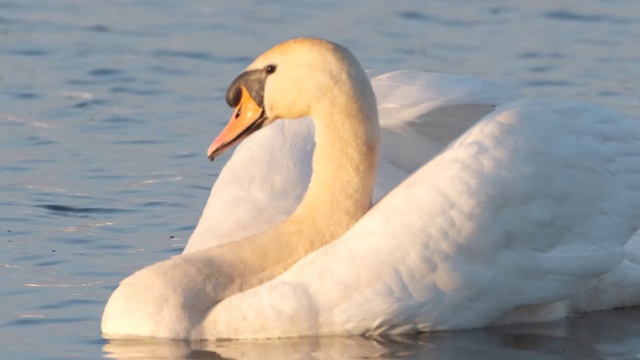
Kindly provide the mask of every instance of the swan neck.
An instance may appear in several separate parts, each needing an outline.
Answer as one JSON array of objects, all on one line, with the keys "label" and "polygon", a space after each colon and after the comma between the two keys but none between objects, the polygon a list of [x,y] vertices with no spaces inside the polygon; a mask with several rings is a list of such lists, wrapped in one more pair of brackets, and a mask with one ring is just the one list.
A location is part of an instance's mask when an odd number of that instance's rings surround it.
[{"label": "swan neck", "polygon": [[311,115],[314,121],[316,145],[312,163],[313,171],[309,186],[301,204],[294,214],[294,218],[317,219],[322,222],[319,231],[326,231],[327,241],[334,240],[344,233],[368,211],[371,206],[371,198],[374,186],[377,167],[379,139],[379,129],[375,99],[368,80],[363,94],[355,96],[341,96],[339,100],[334,98],[324,106],[318,106]]}]

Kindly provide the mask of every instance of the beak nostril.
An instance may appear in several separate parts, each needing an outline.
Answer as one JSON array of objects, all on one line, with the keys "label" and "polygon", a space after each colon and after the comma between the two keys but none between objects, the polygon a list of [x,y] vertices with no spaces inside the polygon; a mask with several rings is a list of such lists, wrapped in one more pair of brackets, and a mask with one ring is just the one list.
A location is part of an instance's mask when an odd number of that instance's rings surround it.
[{"label": "beak nostril", "polygon": [[242,108],[241,106],[239,107],[238,108],[235,115],[235,119],[238,119],[240,117]]}]

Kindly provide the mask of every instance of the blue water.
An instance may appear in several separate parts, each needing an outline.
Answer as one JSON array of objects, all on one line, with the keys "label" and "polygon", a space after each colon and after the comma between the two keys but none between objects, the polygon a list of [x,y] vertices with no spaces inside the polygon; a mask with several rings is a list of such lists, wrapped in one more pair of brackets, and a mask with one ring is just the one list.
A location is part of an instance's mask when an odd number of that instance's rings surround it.
[{"label": "blue water", "polygon": [[632,358],[640,354],[640,310],[634,309],[607,312],[536,326],[511,327],[382,339],[338,338],[191,344],[175,342],[133,341],[108,344],[100,337],[99,320],[104,303],[119,280],[140,267],[180,253],[196,223],[211,185],[228,155],[210,164],[205,155],[206,148],[231,114],[223,99],[225,87],[255,56],[282,40],[299,36],[320,36],[347,45],[373,74],[407,68],[474,75],[519,86],[527,97],[578,99],[603,103],[640,118],[640,2],[635,0],[435,1],[282,1],[275,4],[259,1],[0,0],[0,349],[2,358],[39,359],[97,358],[109,353],[118,357],[216,358],[220,356],[248,358],[413,358]]}]

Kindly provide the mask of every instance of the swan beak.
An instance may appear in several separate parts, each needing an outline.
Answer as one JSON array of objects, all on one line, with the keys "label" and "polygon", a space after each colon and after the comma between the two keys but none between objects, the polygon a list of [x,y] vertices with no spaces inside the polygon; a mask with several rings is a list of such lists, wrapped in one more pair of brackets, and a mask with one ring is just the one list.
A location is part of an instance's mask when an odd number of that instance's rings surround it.
[{"label": "swan beak", "polygon": [[231,147],[262,127],[266,118],[264,110],[254,100],[244,86],[240,87],[242,92],[240,101],[227,125],[214,141],[210,145],[207,152],[208,157],[212,161]]}]

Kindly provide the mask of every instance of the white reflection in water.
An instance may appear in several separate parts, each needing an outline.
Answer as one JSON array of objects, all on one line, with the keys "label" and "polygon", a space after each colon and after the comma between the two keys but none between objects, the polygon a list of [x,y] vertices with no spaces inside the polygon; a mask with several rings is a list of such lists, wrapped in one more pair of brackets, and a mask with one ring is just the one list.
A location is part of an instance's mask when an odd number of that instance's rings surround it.
[{"label": "white reflection in water", "polygon": [[152,339],[134,339],[112,340],[103,347],[107,357],[121,359],[150,358],[199,359],[357,359],[557,359],[590,359],[622,355],[630,357],[634,355],[640,356],[640,346],[631,335],[640,331],[640,309],[631,308],[620,310],[596,313],[585,316],[547,323],[452,332],[441,332],[413,335],[371,338],[361,337],[320,337],[264,340],[214,341],[175,341]]}]

